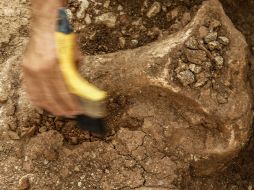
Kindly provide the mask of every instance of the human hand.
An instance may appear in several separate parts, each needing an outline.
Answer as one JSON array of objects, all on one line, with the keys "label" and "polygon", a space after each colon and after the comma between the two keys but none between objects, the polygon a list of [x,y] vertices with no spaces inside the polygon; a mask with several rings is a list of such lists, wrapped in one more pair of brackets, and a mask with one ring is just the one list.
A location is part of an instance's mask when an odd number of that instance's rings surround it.
[{"label": "human hand", "polygon": [[[24,84],[26,91],[30,97],[30,99],[34,105],[42,108],[48,111],[57,116],[71,116],[81,114],[81,110],[79,102],[77,98],[69,92],[64,82],[64,80],[59,67],[56,51],[55,38],[55,33],[57,14],[57,4],[54,8],[52,4],[43,4],[46,6],[50,6],[55,13],[50,15],[47,13],[41,12],[43,9],[48,10],[47,7],[41,8],[38,12],[36,7],[34,11],[34,17],[32,31],[32,36],[30,40],[26,50],[24,54],[22,66],[23,70],[24,80]],[[41,4],[41,1],[34,0],[34,6],[37,7],[37,2]]]},{"label": "human hand", "polygon": [[54,34],[44,33],[43,36],[33,36],[29,43],[26,51],[24,55],[22,67],[23,68],[24,82],[25,88],[33,104],[46,110],[57,116],[69,116],[81,114],[80,105],[76,97],[71,94],[68,90],[64,82],[64,80],[60,71],[56,54],[56,49],[55,45]]}]

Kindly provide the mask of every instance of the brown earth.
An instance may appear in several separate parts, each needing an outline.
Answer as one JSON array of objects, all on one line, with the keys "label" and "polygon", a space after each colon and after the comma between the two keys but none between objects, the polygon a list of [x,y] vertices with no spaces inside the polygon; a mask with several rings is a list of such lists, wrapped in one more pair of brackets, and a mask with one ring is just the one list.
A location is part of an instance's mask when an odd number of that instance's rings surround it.
[{"label": "brown earth", "polygon": [[[220,132],[211,118],[210,125],[204,125],[203,121],[210,121],[202,112],[185,107],[193,104],[184,98],[179,100],[178,104],[169,100],[172,95],[165,91],[163,87],[145,87],[140,91],[132,91],[133,85],[139,86],[143,83],[133,82],[131,78],[139,77],[139,73],[129,72],[130,76],[122,76],[121,70],[125,68],[125,60],[118,56],[115,61],[109,60],[110,56],[118,54],[111,54],[99,57],[105,65],[108,61],[117,68],[117,64],[122,63],[122,67],[115,74],[127,79],[129,84],[116,86],[114,81],[120,78],[110,76],[109,67],[103,70],[98,62],[98,57],[87,57],[82,71],[92,82],[99,83],[106,77],[110,78],[110,83],[100,84],[103,88],[108,85],[111,96],[108,103],[110,114],[107,119],[108,126],[111,130],[106,139],[100,139],[88,133],[77,130],[75,122],[60,118],[56,118],[32,107],[19,84],[22,79],[19,66],[20,57],[29,38],[29,3],[25,0],[4,1],[0,1],[0,27],[0,62],[1,84],[0,97],[1,165],[0,184],[2,189],[145,189],[246,189],[251,190],[254,184],[253,140],[246,144],[251,131],[248,124],[249,118],[248,114],[251,102],[248,93],[248,86],[244,81],[245,55],[246,51],[242,48],[237,58],[230,57],[243,63],[238,68],[243,77],[234,78],[238,88],[234,86],[234,82],[227,88],[225,73],[229,66],[226,60],[222,65],[215,57],[227,57],[228,52],[232,52],[234,41],[231,36],[238,33],[231,27],[227,28],[228,21],[213,14],[207,16],[208,20],[203,23],[201,34],[207,36],[205,28],[215,27],[213,31],[230,40],[229,45],[224,37],[224,42],[206,43],[201,47],[195,47],[197,41],[202,40],[195,30],[184,46],[177,47],[170,55],[174,60],[170,66],[174,86],[184,90],[188,89],[190,100],[193,92],[214,89],[217,94],[214,101],[206,98],[208,106],[203,103],[201,107],[213,110],[213,106],[225,110],[226,105],[237,105],[239,112],[246,111],[246,116],[240,116],[244,124],[239,124],[243,129],[243,133],[237,129],[236,148],[224,158],[217,154],[214,160],[207,162],[212,165],[201,164],[202,168],[208,176],[197,177],[197,166],[189,164],[191,156],[198,160],[204,156],[202,151],[206,150],[202,143],[203,137],[211,140],[211,150],[219,144],[227,147],[225,131],[225,139],[220,137]],[[166,41],[169,34],[179,33],[174,39],[180,38],[185,29],[185,25],[191,22],[200,6],[200,1],[189,0],[179,1],[127,1],[123,3],[117,0],[107,1],[90,1],[89,6],[83,1],[69,1],[70,12],[75,29],[80,35],[80,43],[83,53],[92,55],[131,49],[138,54],[144,47],[147,52],[136,63],[148,64],[140,62],[144,57],[149,57],[151,47],[160,47],[159,40]],[[253,31],[254,17],[250,7],[254,7],[252,1],[223,1],[225,10],[239,30],[245,35],[251,51],[254,44]],[[152,60],[150,68],[146,70],[149,77],[156,77],[160,75],[164,68],[154,65]],[[167,128],[168,122],[173,122],[178,128],[188,128],[191,122],[192,128],[187,131]],[[113,13],[108,15],[96,23],[96,17],[108,12]],[[221,118],[231,119],[228,114],[221,112]],[[250,53],[250,80],[252,83],[252,66]],[[246,46],[239,34],[239,44]],[[245,101],[240,92],[247,94]],[[221,158],[221,163],[216,165],[217,158]],[[94,63],[94,68],[88,66],[89,62]],[[218,80],[222,80],[223,86],[218,85]],[[239,104],[231,102],[235,100],[241,100]],[[224,170],[217,168],[222,163]],[[239,105],[250,103],[244,108]],[[136,65],[134,71],[142,67]],[[200,66],[204,60],[207,64]],[[144,78],[145,84],[150,81]],[[221,26],[215,26],[218,21]],[[94,76],[91,70],[96,70]],[[178,140],[183,137],[183,143]],[[227,31],[234,31],[230,35]],[[214,172],[207,172],[208,168]],[[243,140],[240,144],[237,140]],[[161,63],[158,58],[157,64]],[[238,157],[232,160],[239,153]]]}]

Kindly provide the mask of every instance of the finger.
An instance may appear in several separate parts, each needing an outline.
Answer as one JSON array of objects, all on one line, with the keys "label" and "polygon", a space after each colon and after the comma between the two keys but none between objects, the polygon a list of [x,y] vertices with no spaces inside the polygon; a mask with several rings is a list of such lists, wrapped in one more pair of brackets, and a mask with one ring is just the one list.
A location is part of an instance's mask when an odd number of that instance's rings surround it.
[{"label": "finger", "polygon": [[[58,116],[64,116],[65,114],[65,109],[62,105],[59,99],[54,93],[52,89],[48,84],[46,81],[42,81],[42,83],[41,88],[43,89],[43,93],[44,97],[43,96],[44,101],[42,107],[53,114],[53,115]],[[46,79],[43,77],[41,77],[41,79]]]},{"label": "finger", "polygon": [[38,88],[38,86],[41,86],[40,82],[36,77],[25,70],[23,70],[24,78],[22,82],[23,82],[23,87],[33,105],[40,107],[42,106],[44,102],[43,95],[44,94],[42,88]]},{"label": "finger", "polygon": [[47,94],[50,94],[51,98],[55,101],[54,105],[61,109],[60,113],[61,113],[62,116],[70,116],[77,115],[81,113],[79,102],[74,96],[70,94],[64,82],[64,80],[59,70],[59,68],[57,65],[49,71],[48,70],[48,74],[43,74],[44,87],[45,86],[47,86],[46,91],[47,89]]}]

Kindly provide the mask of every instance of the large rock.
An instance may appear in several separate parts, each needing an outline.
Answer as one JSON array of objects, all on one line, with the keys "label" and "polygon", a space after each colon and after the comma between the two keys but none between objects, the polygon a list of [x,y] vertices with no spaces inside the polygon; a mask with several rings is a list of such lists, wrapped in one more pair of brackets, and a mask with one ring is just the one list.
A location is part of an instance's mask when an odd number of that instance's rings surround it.
[{"label": "large rock", "polygon": [[[104,55],[85,57],[82,69],[83,75],[102,88],[113,94],[119,93],[130,97],[131,104],[123,108],[127,114],[120,116],[113,117],[113,120],[120,120],[128,118],[135,118],[145,123],[139,128],[155,139],[159,149],[168,156],[177,155],[183,160],[190,163],[202,173],[208,174],[219,168],[223,168],[227,162],[236,156],[249,139],[252,116],[251,108],[252,104],[250,88],[246,78],[247,58],[247,45],[243,36],[233,25],[229,19],[224,13],[223,8],[217,0],[211,0],[203,3],[192,22],[181,31],[169,36],[165,39],[150,44],[141,48]],[[183,85],[177,78],[179,61],[188,66],[189,56],[199,64],[203,64],[203,75],[207,76],[203,86],[193,84]],[[227,47],[223,46],[221,52],[209,52],[198,33],[200,27],[208,27],[211,33],[215,31],[220,35],[226,36],[230,41]],[[184,43],[195,36],[200,45],[199,50],[189,50]],[[216,68],[217,61],[216,57],[223,56],[224,65]],[[207,70],[205,61],[212,64],[211,68]],[[199,82],[200,75],[196,75],[196,84]],[[200,60],[196,53],[203,52]],[[145,124],[149,119],[149,127]],[[187,53],[187,61],[184,57]],[[205,59],[203,53],[207,54]],[[194,53],[191,57],[190,52]]]}]

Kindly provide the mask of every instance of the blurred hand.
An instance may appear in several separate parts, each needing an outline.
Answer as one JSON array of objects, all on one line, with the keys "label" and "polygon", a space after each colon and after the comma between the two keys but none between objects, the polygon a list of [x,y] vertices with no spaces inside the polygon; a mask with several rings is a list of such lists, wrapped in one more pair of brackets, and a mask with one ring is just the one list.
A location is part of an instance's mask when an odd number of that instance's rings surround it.
[{"label": "blurred hand", "polygon": [[57,116],[69,116],[81,114],[80,105],[76,97],[69,93],[62,76],[60,71],[56,54],[56,49],[55,45],[54,34],[50,33],[45,33],[41,36],[33,36],[29,43],[26,51],[24,55],[22,67],[23,68],[24,82],[25,88],[31,100],[34,105],[45,109],[53,114]]}]

